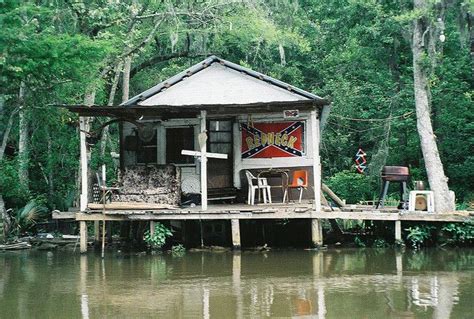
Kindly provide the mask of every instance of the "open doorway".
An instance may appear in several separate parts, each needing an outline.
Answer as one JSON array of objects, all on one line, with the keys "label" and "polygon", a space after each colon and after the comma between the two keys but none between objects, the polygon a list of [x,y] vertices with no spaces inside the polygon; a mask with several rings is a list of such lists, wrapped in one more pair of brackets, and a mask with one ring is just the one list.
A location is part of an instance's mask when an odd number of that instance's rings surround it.
[{"label": "open doorway", "polygon": [[219,189],[224,189],[233,187],[233,147],[232,128],[233,122],[229,118],[224,120],[210,120],[208,123],[208,152],[226,154],[228,155],[228,159],[224,160],[211,158],[208,159],[208,189],[212,190]]}]

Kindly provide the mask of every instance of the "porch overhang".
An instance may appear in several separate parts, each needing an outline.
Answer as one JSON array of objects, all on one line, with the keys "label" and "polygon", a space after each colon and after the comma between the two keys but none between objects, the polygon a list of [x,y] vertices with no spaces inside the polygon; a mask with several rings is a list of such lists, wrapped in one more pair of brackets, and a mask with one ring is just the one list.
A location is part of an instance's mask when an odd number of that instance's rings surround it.
[{"label": "porch overhang", "polygon": [[96,105],[92,106],[80,105],[57,105],[63,107],[74,113],[76,113],[80,116],[93,117],[108,117],[134,119],[138,119],[144,116],[157,116],[163,118],[195,118],[202,111],[206,111],[209,117],[235,116],[247,114],[276,113],[282,112],[286,110],[291,110],[308,111],[317,110],[320,114],[325,106],[329,106],[330,102],[325,99],[320,99],[316,100],[285,101],[267,102],[263,102],[244,104],[211,104],[189,105],[154,105],[150,106],[138,105],[102,106]]}]

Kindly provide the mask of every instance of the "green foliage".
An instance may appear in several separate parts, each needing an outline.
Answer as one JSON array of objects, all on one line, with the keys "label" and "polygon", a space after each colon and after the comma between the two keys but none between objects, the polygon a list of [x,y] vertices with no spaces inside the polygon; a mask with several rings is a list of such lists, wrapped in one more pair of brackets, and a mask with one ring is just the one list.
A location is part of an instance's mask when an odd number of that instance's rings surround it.
[{"label": "green foliage", "polygon": [[173,245],[171,248],[171,250],[172,256],[177,257],[181,257],[185,254],[186,250],[184,246],[181,244],[177,244],[179,245]]},{"label": "green foliage", "polygon": [[13,217],[14,225],[11,230],[17,235],[24,233],[27,231],[31,230],[33,226],[35,226],[37,222],[47,219],[49,215],[49,210],[38,200],[30,200],[23,208],[19,209]]},{"label": "green foliage", "polygon": [[366,247],[366,245],[363,241],[359,236],[355,236],[354,240],[354,244],[358,247],[362,248]]},{"label": "green foliage", "polygon": [[19,207],[28,200],[29,196],[29,190],[25,186],[18,182],[18,164],[16,160],[4,159],[6,160],[0,161],[0,190],[5,201],[7,201],[10,205],[10,207]]},{"label": "green foliage", "polygon": [[449,234],[449,237],[445,239],[446,243],[451,244],[462,244],[474,241],[474,223],[448,223],[441,228],[442,232]]},{"label": "green foliage", "polygon": [[410,227],[404,230],[408,232],[406,239],[407,238],[410,242],[411,244],[414,249],[420,249],[421,245],[424,244],[427,239],[431,237],[432,233],[432,232],[435,228],[434,226],[424,225],[416,225],[418,226]]},{"label": "green foliage", "polygon": [[389,245],[384,239],[378,238],[376,239],[375,239],[372,245],[372,247],[377,248],[385,248],[389,247]]},{"label": "green foliage", "polygon": [[327,179],[326,183],[338,196],[347,201],[347,203],[354,204],[358,203],[360,201],[369,200],[373,199],[374,193],[376,192],[375,188],[375,184],[372,179],[368,176],[351,172],[346,170],[335,174],[335,175]]},{"label": "green foliage", "polygon": [[144,234],[144,241],[150,246],[154,249],[161,249],[165,243],[167,238],[172,236],[172,232],[169,228],[162,224],[158,222],[156,223],[155,224],[154,232],[152,235],[148,229]]}]

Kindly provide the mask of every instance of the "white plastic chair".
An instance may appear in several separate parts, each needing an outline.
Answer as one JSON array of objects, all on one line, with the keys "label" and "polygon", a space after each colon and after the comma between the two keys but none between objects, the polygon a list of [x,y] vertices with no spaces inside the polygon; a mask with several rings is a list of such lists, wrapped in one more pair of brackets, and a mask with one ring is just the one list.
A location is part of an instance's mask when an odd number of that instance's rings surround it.
[{"label": "white plastic chair", "polygon": [[427,203],[427,212],[433,213],[435,211],[434,204],[434,195],[433,191],[419,190],[413,190],[415,191],[410,191],[409,196],[409,206],[408,210],[411,211],[415,211],[416,199],[417,195],[424,195],[426,199]]},{"label": "white plastic chair", "polygon": [[[262,192],[264,203],[267,203],[267,198],[269,203],[272,203],[271,198],[271,193],[270,189],[271,187],[268,183],[267,179],[262,177],[258,178],[253,175],[250,171],[246,170],[246,175],[248,183],[248,199],[247,203],[250,205],[254,205],[255,204],[255,200],[256,190],[261,190]],[[256,181],[256,183],[253,182]]]}]

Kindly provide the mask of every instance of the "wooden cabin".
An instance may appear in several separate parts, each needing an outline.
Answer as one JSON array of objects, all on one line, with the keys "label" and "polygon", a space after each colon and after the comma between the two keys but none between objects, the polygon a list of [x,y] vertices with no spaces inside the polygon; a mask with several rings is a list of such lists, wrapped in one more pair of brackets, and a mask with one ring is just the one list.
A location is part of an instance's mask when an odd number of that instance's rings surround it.
[{"label": "wooden cabin", "polygon": [[[321,131],[330,108],[329,101],[318,96],[268,76],[217,57],[212,56],[121,104],[109,107],[67,106],[70,111],[78,113],[81,119],[81,195],[79,211],[73,217],[81,223],[81,251],[85,252],[87,243],[86,221],[109,221],[142,220],[150,221],[152,228],[156,220],[230,220],[233,246],[240,247],[240,219],[306,219],[311,222],[312,242],[317,246],[322,244],[321,218],[387,219],[386,215],[369,214],[345,217],[321,208],[321,170],[319,148]],[[85,125],[84,117],[107,117],[111,119],[108,123],[120,122],[120,184],[117,189],[112,189],[111,203],[93,203],[88,171],[88,143],[93,135]],[[255,195],[248,191],[250,176],[266,179],[264,184],[256,183]],[[401,238],[400,215],[388,218],[397,222],[397,236]],[[270,194],[265,192],[268,186]]]}]

